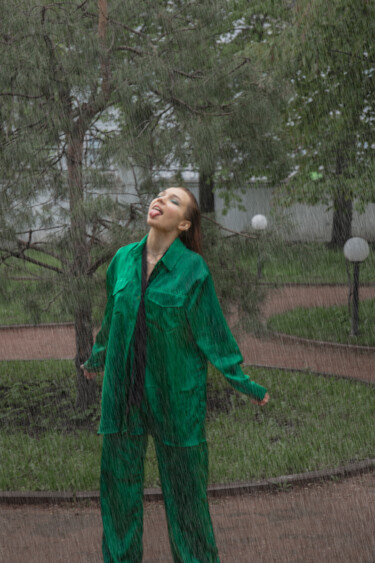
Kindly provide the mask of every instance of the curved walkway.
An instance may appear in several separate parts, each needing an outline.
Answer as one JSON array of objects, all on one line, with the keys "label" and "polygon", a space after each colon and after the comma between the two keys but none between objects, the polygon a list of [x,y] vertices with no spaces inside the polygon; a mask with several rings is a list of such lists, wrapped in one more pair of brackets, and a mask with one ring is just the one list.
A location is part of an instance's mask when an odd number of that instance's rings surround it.
[{"label": "curved walkway", "polygon": [[[300,369],[357,378],[375,383],[375,349],[363,350],[342,346],[318,346],[313,343],[294,342],[290,339],[277,339],[273,337],[259,338],[246,334],[238,339],[245,363],[255,365]],[[69,323],[61,325],[24,326],[0,329],[0,361],[22,359],[69,359],[75,356],[75,338],[73,326]],[[347,287],[318,286],[302,287],[291,286],[270,291],[262,312],[265,317],[299,306],[329,306],[347,303]],[[375,287],[363,287],[361,291],[361,299],[375,298]]]},{"label": "curved walkway", "polygon": [[[375,383],[375,348],[370,348],[329,344],[320,345],[314,342],[304,342],[299,339],[287,338],[278,338],[271,336],[263,338],[256,338],[250,335],[246,335],[239,339],[239,344],[243,354],[245,363],[271,367],[278,367],[307,370],[323,373],[327,373],[347,377],[351,377]],[[329,306],[346,304],[348,297],[348,288],[340,286],[335,287],[329,286],[290,287],[270,291],[263,309],[264,318],[298,307],[306,307]],[[375,287],[361,288],[361,299],[375,298]]]},{"label": "curved walkway", "polygon": [[[222,563],[272,563],[367,563],[375,561],[375,471],[368,474],[330,482],[317,483],[273,493],[247,494],[210,500],[211,512]],[[89,505],[43,506],[0,506],[0,560],[10,563],[60,563],[95,563],[101,561],[101,524],[98,504]],[[276,339],[262,340],[245,335],[239,342],[246,363],[261,365],[314,370],[374,381],[375,352],[331,347],[319,347],[309,344],[284,342]],[[66,326],[0,329],[0,360],[48,358],[73,358],[75,345],[73,327]],[[301,305],[306,306],[328,305],[347,302],[347,289],[338,287],[289,287],[270,292],[264,311],[265,316]],[[171,560],[163,505],[159,502],[145,502],[144,563],[169,563]],[[360,298],[375,297],[375,288],[363,288]]]}]

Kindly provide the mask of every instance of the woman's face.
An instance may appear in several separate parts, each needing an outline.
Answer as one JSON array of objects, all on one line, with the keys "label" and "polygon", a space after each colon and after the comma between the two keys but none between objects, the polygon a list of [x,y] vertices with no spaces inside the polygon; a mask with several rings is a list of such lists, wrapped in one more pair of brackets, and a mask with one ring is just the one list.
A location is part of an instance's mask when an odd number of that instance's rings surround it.
[{"label": "woman's face", "polygon": [[190,204],[190,198],[187,192],[180,188],[174,188],[172,187],[160,192],[158,196],[151,202],[148,213],[147,224],[151,227],[168,232],[176,231],[178,236],[183,230],[187,230],[192,223],[185,218]]}]

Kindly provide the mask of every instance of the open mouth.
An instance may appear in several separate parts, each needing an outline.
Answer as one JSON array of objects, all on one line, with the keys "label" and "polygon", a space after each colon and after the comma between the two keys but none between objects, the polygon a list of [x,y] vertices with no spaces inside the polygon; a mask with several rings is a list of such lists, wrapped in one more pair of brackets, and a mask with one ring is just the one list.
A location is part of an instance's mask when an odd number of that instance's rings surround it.
[{"label": "open mouth", "polygon": [[150,217],[154,218],[155,217],[159,215],[162,215],[162,212],[159,206],[154,206],[150,211],[149,213]]}]

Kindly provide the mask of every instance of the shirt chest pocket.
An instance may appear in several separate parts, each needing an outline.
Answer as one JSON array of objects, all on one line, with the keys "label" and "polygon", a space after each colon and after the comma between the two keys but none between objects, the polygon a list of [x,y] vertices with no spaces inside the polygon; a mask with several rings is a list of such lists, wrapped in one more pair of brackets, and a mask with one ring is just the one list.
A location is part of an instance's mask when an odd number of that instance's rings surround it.
[{"label": "shirt chest pocket", "polygon": [[114,301],[114,313],[125,312],[124,309],[127,309],[132,296],[131,287],[129,283],[129,279],[121,278],[116,281],[114,288],[112,292],[112,296]]},{"label": "shirt chest pocket", "polygon": [[146,293],[145,300],[147,325],[161,332],[167,333],[175,330],[183,326],[186,320],[184,304],[186,295],[169,293],[156,290],[150,291]]}]

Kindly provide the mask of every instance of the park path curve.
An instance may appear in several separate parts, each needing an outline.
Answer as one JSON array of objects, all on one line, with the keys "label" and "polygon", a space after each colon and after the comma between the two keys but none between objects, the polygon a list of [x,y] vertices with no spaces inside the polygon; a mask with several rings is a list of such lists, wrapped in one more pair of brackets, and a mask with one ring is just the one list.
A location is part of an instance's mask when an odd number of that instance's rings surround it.
[{"label": "park path curve", "polygon": [[[365,380],[375,384],[375,349],[342,345],[318,344],[312,341],[304,341],[300,339],[267,337],[259,339],[247,334],[238,341],[246,363],[272,367],[279,367],[308,370]],[[348,300],[348,288],[344,286],[326,286],[289,286],[269,291],[262,312],[265,319],[273,315],[298,307],[327,307],[346,304]],[[361,288],[361,299],[375,298],[375,286]]]},{"label": "park path curve", "polygon": [[[356,378],[375,383],[375,349],[362,350],[351,347],[341,346],[318,345],[310,343],[277,338],[270,336],[259,338],[246,334],[238,339],[245,363],[254,365],[308,370]],[[72,359],[75,354],[75,336],[72,324],[58,324],[54,325],[6,327],[0,328],[0,361],[24,359]],[[347,286],[287,286],[282,288],[270,290],[263,308],[264,317],[298,307],[328,306],[347,303],[348,291]],[[361,287],[361,299],[375,298],[375,287]]]}]

